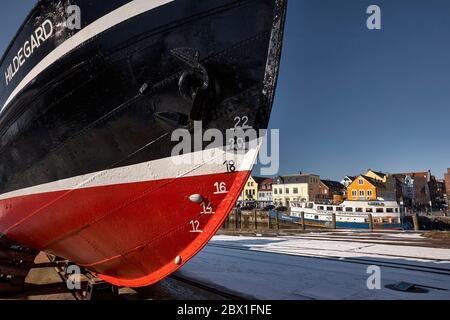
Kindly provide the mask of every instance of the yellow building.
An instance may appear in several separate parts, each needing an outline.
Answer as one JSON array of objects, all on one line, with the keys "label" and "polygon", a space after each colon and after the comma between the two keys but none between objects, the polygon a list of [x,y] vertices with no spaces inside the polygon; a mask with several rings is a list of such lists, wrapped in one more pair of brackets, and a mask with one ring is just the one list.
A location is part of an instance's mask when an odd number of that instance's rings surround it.
[{"label": "yellow building", "polygon": [[347,189],[347,199],[351,201],[359,201],[366,200],[364,201],[383,200],[395,200],[396,196],[395,191],[395,182],[393,185],[393,180],[386,175],[385,179],[385,183],[381,180],[375,179],[366,175],[362,175],[358,177],[351,183]]},{"label": "yellow building", "polygon": [[263,178],[254,176],[250,176],[246,183],[242,193],[240,197],[239,196],[239,201],[245,201],[243,202],[250,201],[258,201],[258,199],[259,183],[260,183],[266,179],[267,178]]},{"label": "yellow building", "polygon": [[382,188],[382,183],[370,177],[361,175],[354,180],[347,188],[347,199],[351,201],[366,200],[377,200],[377,189]]}]

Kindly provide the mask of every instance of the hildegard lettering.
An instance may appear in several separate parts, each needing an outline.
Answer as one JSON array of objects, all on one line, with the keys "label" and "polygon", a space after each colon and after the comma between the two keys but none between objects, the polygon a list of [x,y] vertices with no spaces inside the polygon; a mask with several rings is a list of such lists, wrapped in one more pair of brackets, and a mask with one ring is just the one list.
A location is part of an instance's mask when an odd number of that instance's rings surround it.
[{"label": "hildegard lettering", "polygon": [[47,19],[32,33],[30,37],[20,48],[10,63],[5,73],[5,80],[7,86],[11,82],[17,73],[20,69],[39,47],[50,38],[53,34],[54,30],[52,21]]}]

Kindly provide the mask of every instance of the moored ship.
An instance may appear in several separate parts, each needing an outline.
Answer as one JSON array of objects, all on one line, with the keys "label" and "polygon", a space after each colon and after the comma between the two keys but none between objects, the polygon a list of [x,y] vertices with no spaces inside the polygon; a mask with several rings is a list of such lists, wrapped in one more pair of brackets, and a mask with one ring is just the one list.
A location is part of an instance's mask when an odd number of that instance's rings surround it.
[{"label": "moored ship", "polygon": [[[118,285],[137,287],[153,284],[174,272],[202,249],[222,224],[238,197],[254,165],[261,136],[256,137],[257,142],[238,154],[226,146],[211,149],[203,142],[199,149],[174,155],[173,151],[180,141],[173,140],[173,133],[181,129],[194,135],[195,123],[202,121],[202,133],[214,128],[225,135],[228,130],[252,128],[256,132],[267,128],[274,97],[280,60],[287,0],[128,0],[100,1],[79,0],[65,1],[40,0],[30,13],[1,60],[0,103],[0,236],[19,244],[63,257],[97,274],[106,281]],[[81,14],[80,26],[69,22],[72,14]],[[198,156],[202,161],[188,161]]]},{"label": "moored ship", "polygon": [[291,202],[290,215],[298,220],[304,217],[306,223],[320,227],[325,226],[329,227],[336,223],[336,228],[349,229],[369,229],[371,224],[374,228],[379,229],[395,230],[403,228],[402,211],[400,207],[396,201],[383,201],[345,201],[340,204],[336,204],[331,202]]}]

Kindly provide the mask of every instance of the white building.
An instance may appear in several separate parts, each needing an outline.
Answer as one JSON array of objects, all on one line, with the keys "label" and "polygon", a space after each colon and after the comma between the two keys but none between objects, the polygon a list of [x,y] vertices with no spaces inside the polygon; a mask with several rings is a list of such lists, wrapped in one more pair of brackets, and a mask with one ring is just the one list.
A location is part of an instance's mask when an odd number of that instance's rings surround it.
[{"label": "white building", "polygon": [[349,185],[353,183],[353,181],[358,177],[352,176],[345,176],[341,182],[340,183],[346,187],[347,189]]},{"label": "white building", "polygon": [[300,175],[282,176],[275,178],[272,188],[274,205],[290,207],[289,206],[291,202],[304,201],[314,201],[320,192],[320,176],[309,174],[298,174]]}]

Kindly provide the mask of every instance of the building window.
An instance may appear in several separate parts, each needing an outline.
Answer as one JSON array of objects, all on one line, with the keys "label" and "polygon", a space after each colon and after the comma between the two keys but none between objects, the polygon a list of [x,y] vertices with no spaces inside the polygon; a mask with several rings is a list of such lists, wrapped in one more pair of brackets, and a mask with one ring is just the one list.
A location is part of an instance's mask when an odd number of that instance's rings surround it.
[{"label": "building window", "polygon": [[393,213],[394,211],[394,209],[392,208],[387,208],[386,211],[388,213]]},{"label": "building window", "polygon": [[282,189],[280,187],[279,192],[280,196],[282,193]]},{"label": "building window", "polygon": [[357,196],[357,191],[356,190],[352,190],[352,196],[355,197]]},{"label": "building window", "polygon": [[338,212],[342,212],[343,210],[343,208],[341,207],[336,207],[336,211]]},{"label": "building window", "polygon": [[370,198],[373,194],[373,191],[372,190],[368,190],[367,193],[367,194]]},{"label": "building window", "polygon": [[356,208],[356,212],[359,213],[363,213],[363,208]]},{"label": "building window", "polygon": [[347,207],[346,210],[346,212],[353,212],[353,208],[349,207]]},{"label": "building window", "polygon": [[316,209],[320,210],[324,210],[324,206],[318,206],[318,208]]},{"label": "building window", "polygon": [[278,189],[275,188],[274,190],[274,194],[277,195],[278,193]]},{"label": "building window", "polygon": [[365,195],[365,191],[364,190],[360,190],[359,193],[360,197],[364,197]]},{"label": "building window", "polygon": [[359,179],[358,181],[359,185],[364,185],[364,179]]},{"label": "building window", "polygon": [[327,211],[333,211],[333,207],[327,207]]},{"label": "building window", "polygon": [[367,208],[366,211],[366,213],[373,213],[373,209],[371,208]]},{"label": "building window", "polygon": [[299,193],[299,189],[298,188],[294,188],[293,191],[294,194],[298,194]]},{"label": "building window", "polygon": [[376,211],[378,213],[383,213],[384,212],[383,208],[377,208]]},{"label": "building window", "polygon": [[290,189],[288,188],[286,188],[286,194],[289,194],[290,193]]}]

